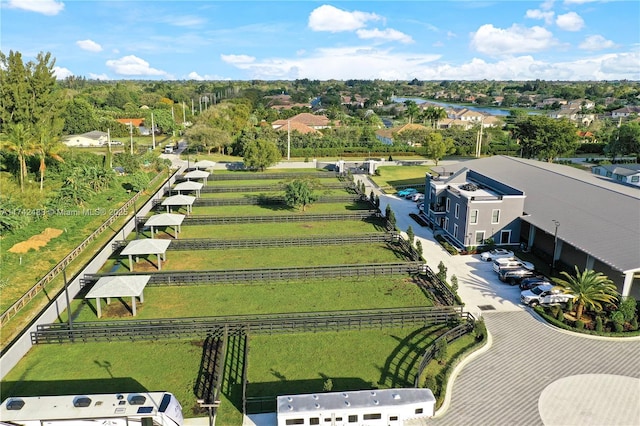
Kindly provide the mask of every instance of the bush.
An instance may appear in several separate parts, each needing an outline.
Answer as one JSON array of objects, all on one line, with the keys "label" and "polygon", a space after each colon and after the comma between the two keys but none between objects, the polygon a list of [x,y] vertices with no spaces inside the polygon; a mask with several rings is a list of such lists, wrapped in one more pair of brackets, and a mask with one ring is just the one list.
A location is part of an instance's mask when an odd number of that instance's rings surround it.
[{"label": "bush", "polygon": [[638,330],[638,319],[639,318],[635,317],[630,320],[631,330],[635,330],[634,331]]},{"label": "bush", "polygon": [[575,326],[577,330],[583,330],[585,328],[585,324],[582,320],[578,320],[575,322]]},{"label": "bush", "polygon": [[424,382],[424,387],[430,389],[434,395],[437,395],[439,392],[438,386],[438,382],[436,378],[432,376],[427,376]]},{"label": "bush", "polygon": [[604,331],[603,330],[603,320],[601,316],[597,316],[596,318],[595,331],[600,332]]},{"label": "bush", "polygon": [[560,321],[564,322],[564,313],[562,309],[558,309],[557,313],[556,314],[556,318],[559,322]]},{"label": "bush", "polygon": [[436,351],[435,356],[434,358],[441,364],[446,360],[447,356],[448,347],[448,343],[446,337],[441,337],[437,340],[436,345]]},{"label": "bush", "polygon": [[486,335],[486,326],[482,317],[481,319],[476,320],[474,324],[474,328],[473,332],[477,341],[481,341],[485,339]]},{"label": "bush", "polygon": [[452,275],[450,280],[451,284],[451,288],[453,292],[457,294],[458,286],[458,280],[456,274]]}]

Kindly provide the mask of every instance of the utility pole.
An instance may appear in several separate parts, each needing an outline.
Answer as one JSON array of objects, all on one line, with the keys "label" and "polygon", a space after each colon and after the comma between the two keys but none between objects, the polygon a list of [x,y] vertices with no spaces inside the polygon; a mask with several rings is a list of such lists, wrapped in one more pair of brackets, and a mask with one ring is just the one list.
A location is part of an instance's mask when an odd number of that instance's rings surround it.
[{"label": "utility pole", "polygon": [[152,126],[151,124],[152,142],[152,147],[155,151],[156,146],[155,141],[155,133],[154,116],[152,112],[151,114],[151,120]]},{"label": "utility pole", "polygon": [[287,120],[288,129],[287,140],[287,159],[289,162],[290,158],[290,138],[291,134],[290,125],[290,120]]},{"label": "utility pole", "polygon": [[558,229],[560,225],[560,222],[554,219],[553,222],[555,226],[554,239],[554,246],[552,258],[552,271],[556,270],[555,269],[556,263],[556,256],[558,237]]},{"label": "utility pole", "polygon": [[110,130],[108,127],[107,136],[108,149],[109,159],[109,164],[108,166],[110,170],[112,167],[112,154],[111,145]]},{"label": "utility pole", "polygon": [[131,121],[129,122],[130,132],[130,154],[132,155],[134,154],[133,147],[133,125]]}]

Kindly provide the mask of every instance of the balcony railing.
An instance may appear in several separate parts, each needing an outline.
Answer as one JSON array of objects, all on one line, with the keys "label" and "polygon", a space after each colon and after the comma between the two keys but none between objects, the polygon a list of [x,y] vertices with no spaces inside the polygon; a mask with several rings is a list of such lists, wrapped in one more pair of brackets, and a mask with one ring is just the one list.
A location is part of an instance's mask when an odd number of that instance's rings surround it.
[{"label": "balcony railing", "polygon": [[430,211],[434,212],[435,213],[441,213],[445,212],[445,207],[444,205],[436,204],[430,204],[429,207]]}]

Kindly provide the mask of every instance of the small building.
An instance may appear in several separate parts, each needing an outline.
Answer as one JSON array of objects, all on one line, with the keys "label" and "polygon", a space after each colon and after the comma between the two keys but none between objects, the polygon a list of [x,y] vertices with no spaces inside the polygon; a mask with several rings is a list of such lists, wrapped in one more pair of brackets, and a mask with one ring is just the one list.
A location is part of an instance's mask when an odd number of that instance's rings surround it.
[{"label": "small building", "polygon": [[297,425],[368,426],[402,426],[407,420],[414,419],[418,420],[430,418],[434,415],[436,399],[430,389],[422,388],[398,388],[394,389],[380,389],[277,396],[277,426]]},{"label": "small building", "polygon": [[105,145],[108,143],[108,135],[106,132],[96,131],[92,131],[83,134],[77,135],[70,135],[63,139],[63,143],[67,146],[74,147],[97,147]]},{"label": "small building", "polygon": [[592,173],[601,176],[603,176],[617,182],[636,186],[640,187],[640,164],[634,164],[606,165],[600,165],[592,167]]},{"label": "small building", "polygon": [[640,106],[626,106],[612,111],[612,118],[624,118],[628,117],[632,114],[640,114]]}]

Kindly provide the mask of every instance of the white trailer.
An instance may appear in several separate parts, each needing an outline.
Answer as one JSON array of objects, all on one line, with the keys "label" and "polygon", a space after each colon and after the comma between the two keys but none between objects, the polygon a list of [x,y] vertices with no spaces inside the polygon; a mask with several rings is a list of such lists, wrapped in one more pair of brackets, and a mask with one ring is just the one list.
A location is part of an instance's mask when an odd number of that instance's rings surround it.
[{"label": "white trailer", "polygon": [[95,426],[99,425],[120,426],[183,426],[182,406],[170,392],[147,392],[141,393],[104,394],[23,397],[12,397],[5,400],[0,407],[0,426]]},{"label": "white trailer", "polygon": [[277,426],[302,425],[343,426],[402,426],[406,420],[420,418],[425,419],[433,416],[436,400],[431,390],[424,388],[399,388],[395,389],[383,389],[291,395],[277,396]]}]

